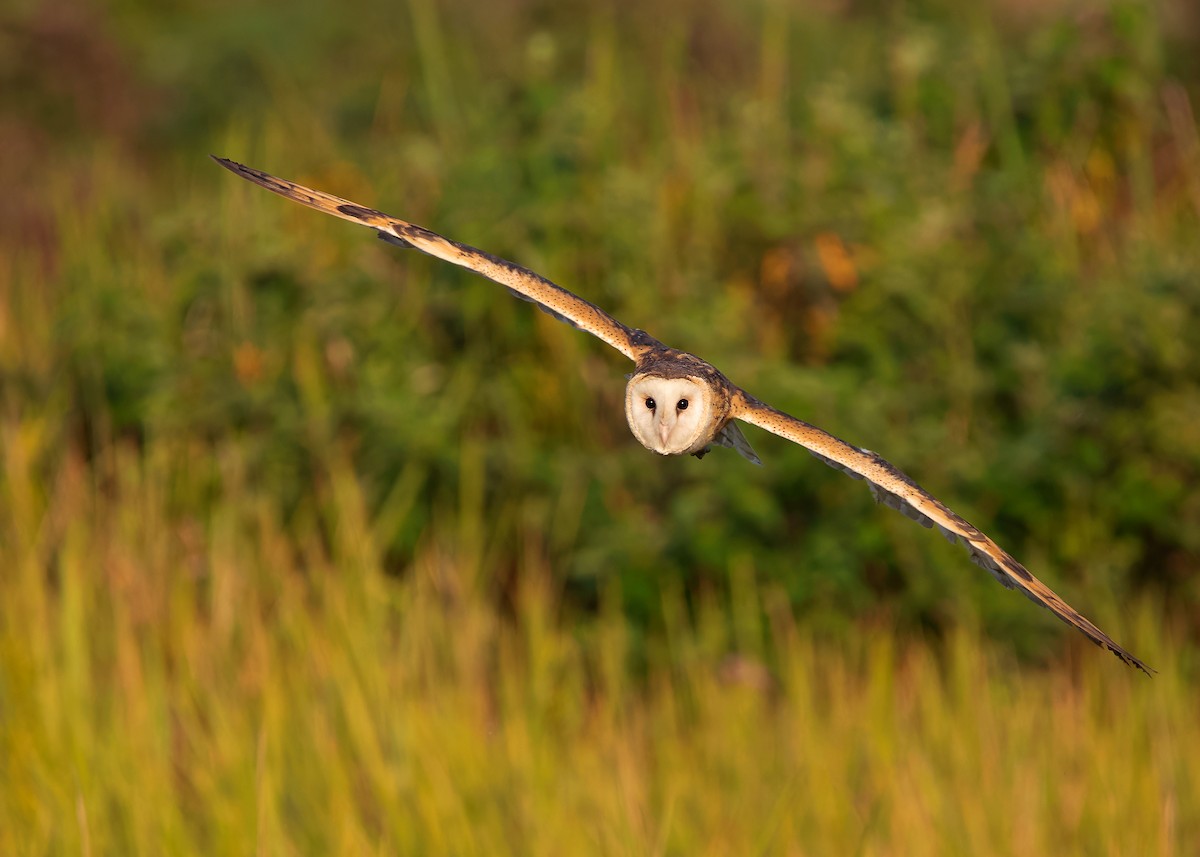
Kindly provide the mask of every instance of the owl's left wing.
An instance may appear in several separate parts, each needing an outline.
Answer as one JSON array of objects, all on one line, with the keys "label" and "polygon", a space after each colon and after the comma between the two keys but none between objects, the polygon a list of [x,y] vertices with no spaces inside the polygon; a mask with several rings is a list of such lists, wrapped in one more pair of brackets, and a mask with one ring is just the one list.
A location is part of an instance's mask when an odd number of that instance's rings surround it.
[{"label": "owl's left wing", "polygon": [[1005,587],[1018,589],[1033,601],[1047,608],[1065,622],[1075,627],[1096,644],[1113,652],[1118,658],[1150,675],[1153,671],[1146,664],[1126,650],[1068,604],[987,536],[923,489],[897,468],[873,452],[853,446],[818,428],[764,404],[738,389],[733,398],[731,416],[766,430],[807,448],[815,457],[857,479],[865,480],[876,500],[899,511],[928,528],[936,526],[950,542],[960,541],[969,551],[972,561],[986,569]]},{"label": "owl's left wing", "polygon": [[377,230],[380,238],[396,245],[415,248],[425,253],[468,269],[504,286],[516,297],[531,302],[557,319],[595,336],[636,362],[643,354],[662,345],[642,331],[629,328],[595,305],[529,270],[475,248],[444,237],[427,229],[335,196],[315,190],[220,157],[212,156],[215,161],[232,172],[270,191],[317,210]]}]

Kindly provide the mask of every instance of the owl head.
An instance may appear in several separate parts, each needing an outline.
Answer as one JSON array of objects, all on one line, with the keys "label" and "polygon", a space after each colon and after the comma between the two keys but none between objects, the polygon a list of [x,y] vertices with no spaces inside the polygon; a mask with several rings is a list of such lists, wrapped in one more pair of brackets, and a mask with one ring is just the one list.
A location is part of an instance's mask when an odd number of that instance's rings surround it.
[{"label": "owl head", "polygon": [[626,393],[626,417],[632,433],[646,448],[664,455],[695,454],[704,450],[720,429],[726,415],[716,413],[713,390],[704,378],[692,376],[670,377],[646,373],[634,375],[628,383]]}]

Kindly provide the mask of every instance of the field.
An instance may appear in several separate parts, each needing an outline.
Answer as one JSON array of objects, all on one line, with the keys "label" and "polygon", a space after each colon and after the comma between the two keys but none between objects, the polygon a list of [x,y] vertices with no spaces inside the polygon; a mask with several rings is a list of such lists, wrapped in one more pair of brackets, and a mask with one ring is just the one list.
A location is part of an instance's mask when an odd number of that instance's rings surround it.
[{"label": "field", "polygon": [[[0,854],[1190,854],[1200,840],[1200,348],[1200,62],[1200,23],[1184,4],[986,5],[648,1],[640,4],[367,2],[353,16],[317,3],[19,4],[0,12],[0,442]],[[1148,679],[1100,650],[800,449],[748,430],[764,468],[719,449],[702,461],[652,457],[629,437],[622,412],[624,359],[486,282],[260,191],[213,165],[211,151],[371,205],[528,265],[669,343],[700,353],[761,398],[888,457],[1009,550],[1159,673]]]}]

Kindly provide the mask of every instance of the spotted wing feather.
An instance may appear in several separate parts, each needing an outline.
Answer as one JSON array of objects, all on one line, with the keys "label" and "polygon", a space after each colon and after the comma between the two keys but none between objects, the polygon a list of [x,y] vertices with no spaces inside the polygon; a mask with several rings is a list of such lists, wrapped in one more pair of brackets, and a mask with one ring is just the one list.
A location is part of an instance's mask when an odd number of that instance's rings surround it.
[{"label": "spotted wing feather", "polygon": [[1019,590],[1031,600],[1047,608],[1065,622],[1073,626],[1098,645],[1109,650],[1126,663],[1152,675],[1152,670],[1074,609],[987,536],[923,489],[897,468],[873,452],[851,445],[816,427],[761,403],[739,390],[734,397],[732,416],[785,438],[806,448],[820,460],[856,479],[865,480],[877,501],[899,511],[928,528],[936,527],[951,543],[960,542],[965,546],[974,562],[987,570],[1005,587]]},{"label": "spotted wing feather", "polygon": [[660,344],[643,332],[629,328],[595,305],[529,270],[475,248],[446,238],[429,230],[364,206],[271,175],[227,159],[214,156],[214,160],[237,175],[282,196],[333,216],[376,229],[381,239],[398,246],[410,247],[473,271],[506,287],[514,296],[533,303],[553,317],[597,337],[633,360]]}]

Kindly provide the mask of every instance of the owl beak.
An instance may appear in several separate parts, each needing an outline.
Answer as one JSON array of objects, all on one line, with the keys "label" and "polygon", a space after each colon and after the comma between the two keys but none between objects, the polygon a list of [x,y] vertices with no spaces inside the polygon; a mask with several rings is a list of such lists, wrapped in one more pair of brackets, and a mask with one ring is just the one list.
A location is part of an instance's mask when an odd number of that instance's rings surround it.
[{"label": "owl beak", "polygon": [[658,429],[661,441],[664,446],[666,446],[668,437],[673,429],[674,425],[674,421],[661,420],[658,425]]}]

